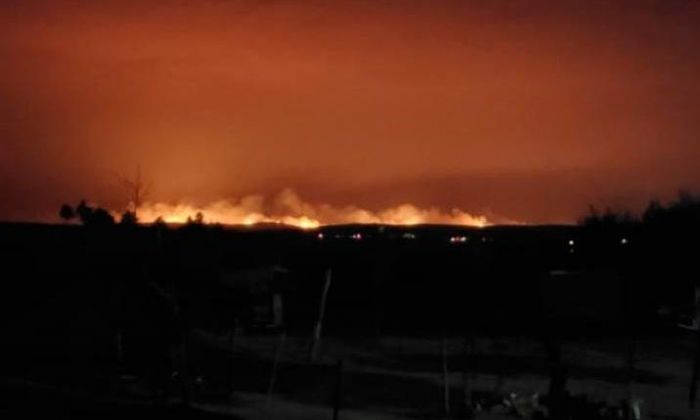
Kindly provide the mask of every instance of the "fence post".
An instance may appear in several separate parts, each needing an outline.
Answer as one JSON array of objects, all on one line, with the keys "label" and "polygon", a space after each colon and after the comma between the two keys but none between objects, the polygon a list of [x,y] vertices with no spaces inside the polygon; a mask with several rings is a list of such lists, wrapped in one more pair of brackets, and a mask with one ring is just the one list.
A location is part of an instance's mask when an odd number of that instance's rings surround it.
[{"label": "fence post", "polygon": [[697,337],[696,352],[694,360],[691,380],[690,384],[689,397],[690,408],[695,408],[695,403],[697,392],[697,386],[698,378],[700,375],[700,331],[695,331],[696,337]]},{"label": "fence post", "polygon": [[124,361],[123,340],[123,336],[122,329],[118,328],[116,332],[116,352],[117,364],[118,362],[120,369],[122,366]]},{"label": "fence post", "polygon": [[267,396],[267,400],[266,403],[268,407],[270,404],[275,383],[277,374],[278,367],[280,362],[283,351],[285,341],[286,337],[286,332],[282,332],[280,335],[279,341],[275,355],[270,380]]},{"label": "fence post", "polygon": [[317,356],[319,343],[321,337],[323,321],[325,314],[326,301],[332,278],[332,271],[330,268],[326,270],[325,277],[325,281],[320,304],[318,318],[315,326],[311,344],[309,357],[311,362],[315,361]]},{"label": "fence post", "polygon": [[235,318],[233,329],[231,333],[230,346],[231,361],[230,365],[231,385],[231,398],[235,397],[234,396],[235,390],[235,384],[236,380],[235,376],[236,372],[236,360],[235,355],[238,338],[239,324],[238,318]]},{"label": "fence post", "polygon": [[336,379],[334,401],[334,405],[333,420],[338,420],[340,407],[342,400],[342,388],[343,366],[343,360],[339,359],[337,362],[336,371]]},{"label": "fence post", "polygon": [[450,412],[450,394],[449,373],[448,368],[447,341],[443,330],[441,341],[442,367],[444,389],[444,406],[445,418],[448,419],[451,417]]},{"label": "fence post", "polygon": [[464,337],[463,360],[463,370],[462,375],[463,383],[464,405],[467,415],[473,414],[474,410],[474,405],[472,399],[473,380],[475,373],[475,366],[473,366],[473,356],[475,344],[475,336],[468,334]]}]

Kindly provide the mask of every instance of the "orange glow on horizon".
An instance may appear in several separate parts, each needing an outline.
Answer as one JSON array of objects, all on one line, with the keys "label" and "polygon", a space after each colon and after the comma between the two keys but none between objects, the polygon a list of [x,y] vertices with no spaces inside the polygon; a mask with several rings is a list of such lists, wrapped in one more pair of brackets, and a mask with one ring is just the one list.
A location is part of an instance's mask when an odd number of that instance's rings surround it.
[{"label": "orange glow on horizon", "polygon": [[325,204],[317,205],[303,201],[291,190],[286,190],[276,196],[270,205],[260,196],[248,196],[238,200],[222,200],[201,206],[190,204],[172,204],[160,202],[143,204],[138,211],[138,217],[142,223],[152,223],[160,218],[167,223],[178,224],[185,223],[201,212],[204,223],[218,223],[230,225],[251,225],[267,223],[295,226],[304,229],[313,229],[324,225],[357,223],[366,224],[407,225],[430,224],[443,224],[482,227],[494,224],[482,216],[476,216],[456,208],[446,212],[435,207],[421,208],[408,203],[377,211],[372,211],[356,206],[337,207]]}]

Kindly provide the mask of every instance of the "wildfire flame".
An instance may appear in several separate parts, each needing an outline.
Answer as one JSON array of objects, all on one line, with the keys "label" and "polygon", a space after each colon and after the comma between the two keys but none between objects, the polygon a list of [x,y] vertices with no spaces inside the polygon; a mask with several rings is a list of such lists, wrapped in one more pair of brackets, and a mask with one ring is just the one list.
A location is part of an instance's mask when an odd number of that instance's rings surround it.
[{"label": "wildfire flame", "polygon": [[150,223],[160,218],[167,223],[184,223],[190,218],[194,218],[197,213],[201,213],[205,223],[237,224],[250,225],[261,223],[279,223],[306,229],[316,228],[322,225],[352,223],[400,225],[412,225],[429,223],[462,225],[482,227],[491,224],[484,216],[475,216],[454,207],[447,213],[435,207],[420,208],[411,204],[404,204],[378,211],[372,211],[355,206],[338,207],[326,204],[316,205],[303,201],[294,191],[287,189],[278,194],[272,201],[271,206],[262,195],[251,195],[238,200],[220,200],[201,207],[191,204],[145,203],[138,208],[138,216],[141,222]]}]

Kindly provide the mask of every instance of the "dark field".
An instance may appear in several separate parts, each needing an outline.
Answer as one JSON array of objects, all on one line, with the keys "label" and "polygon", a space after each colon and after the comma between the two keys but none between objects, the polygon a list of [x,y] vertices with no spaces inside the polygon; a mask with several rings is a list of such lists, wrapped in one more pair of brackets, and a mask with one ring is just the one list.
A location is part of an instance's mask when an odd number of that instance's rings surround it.
[{"label": "dark field", "polygon": [[[690,314],[694,284],[690,268],[657,253],[632,231],[603,237],[575,227],[516,227],[465,229],[431,226],[408,228],[349,226],[306,231],[278,228],[227,228],[211,226],[157,227],[119,226],[92,229],[76,226],[0,224],[0,260],[3,266],[3,315],[2,412],[10,417],[35,415],[65,418],[332,418],[334,404],[340,407],[340,418],[443,418],[466,418],[468,403],[515,394],[525,397],[538,393],[543,401],[565,388],[567,394],[613,405],[631,397],[641,399],[643,418],[694,419],[687,399],[697,338],[675,325]],[[479,418],[515,418],[517,414],[497,405],[476,413]],[[322,334],[312,357],[313,332],[324,300]],[[552,387],[552,378],[565,380],[564,388]],[[449,401],[445,401],[445,383],[449,388]]]}]

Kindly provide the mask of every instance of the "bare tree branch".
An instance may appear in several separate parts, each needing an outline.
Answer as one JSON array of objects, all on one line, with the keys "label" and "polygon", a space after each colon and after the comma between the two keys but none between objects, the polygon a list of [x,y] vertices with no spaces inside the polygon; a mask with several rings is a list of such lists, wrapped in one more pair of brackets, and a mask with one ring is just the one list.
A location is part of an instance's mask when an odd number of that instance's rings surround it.
[{"label": "bare tree branch", "polygon": [[137,165],[136,171],[133,178],[125,176],[119,176],[119,183],[125,191],[127,196],[129,210],[136,214],[138,210],[142,205],[150,190],[150,184],[145,182],[142,177],[140,165]]}]

